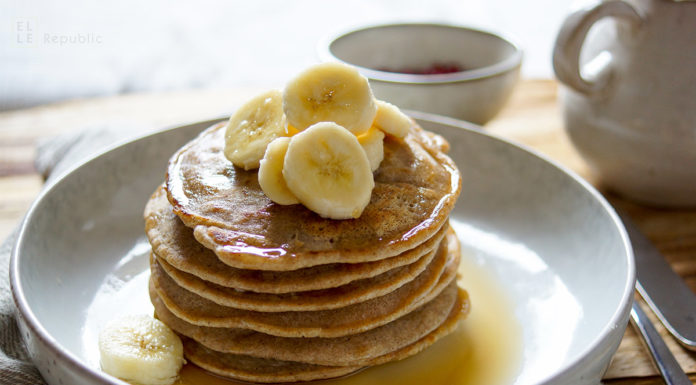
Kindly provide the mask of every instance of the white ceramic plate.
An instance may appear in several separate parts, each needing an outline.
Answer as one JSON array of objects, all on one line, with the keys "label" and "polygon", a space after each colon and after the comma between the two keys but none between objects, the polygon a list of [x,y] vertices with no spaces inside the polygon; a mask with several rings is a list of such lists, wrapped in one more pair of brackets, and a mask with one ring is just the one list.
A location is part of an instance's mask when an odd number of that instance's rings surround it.
[{"label": "white ceramic plate", "polygon": [[[463,122],[414,112],[423,127],[441,134],[451,142],[451,155],[462,172],[464,190],[452,215],[468,263],[487,272],[509,299],[511,319],[521,325],[521,363],[511,384],[597,383],[621,340],[627,321],[635,282],[633,260],[625,231],[610,206],[593,188],[570,172],[544,158],[518,146],[486,134]],[[142,215],[144,204],[157,185],[164,179],[167,160],[175,150],[215,121],[206,121],[153,134],[111,149],[70,171],[42,193],[29,211],[20,232],[11,263],[11,281],[19,316],[22,335],[36,364],[49,384],[124,384],[98,371],[95,346],[88,346],[94,330],[104,319],[148,304],[143,284],[147,267],[147,246],[145,242]],[[100,296],[119,294],[120,303],[100,302]]]}]

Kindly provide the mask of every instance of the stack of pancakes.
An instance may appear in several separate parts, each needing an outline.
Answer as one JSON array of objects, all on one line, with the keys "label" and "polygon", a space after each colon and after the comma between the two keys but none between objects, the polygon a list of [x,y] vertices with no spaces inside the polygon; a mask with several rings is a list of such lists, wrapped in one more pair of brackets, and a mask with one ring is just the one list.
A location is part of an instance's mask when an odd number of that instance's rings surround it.
[{"label": "stack of pancakes", "polygon": [[182,337],[187,360],[221,376],[256,382],[287,382],[329,378],[351,373],[361,368],[400,359],[415,354],[453,330],[468,311],[468,295],[456,285],[459,256],[459,244],[447,221],[460,190],[459,172],[446,153],[446,141],[418,128],[404,139],[386,138],[384,144],[385,158],[374,175],[375,184],[370,203],[359,218],[348,220],[324,219],[300,205],[279,206],[268,199],[259,187],[257,173],[236,168],[224,157],[224,124],[218,124],[206,130],[172,156],[165,184],[156,190],[145,208],[146,232],[152,246],[150,296],[158,317]]}]

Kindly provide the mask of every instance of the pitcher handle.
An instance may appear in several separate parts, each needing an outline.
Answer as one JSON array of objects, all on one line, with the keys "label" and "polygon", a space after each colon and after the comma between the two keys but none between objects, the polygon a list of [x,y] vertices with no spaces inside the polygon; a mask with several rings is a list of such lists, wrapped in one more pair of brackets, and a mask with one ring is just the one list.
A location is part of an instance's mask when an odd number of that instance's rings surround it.
[{"label": "pitcher handle", "polygon": [[642,18],[632,5],[620,0],[605,1],[591,8],[581,9],[570,14],[563,23],[555,43],[553,53],[553,67],[558,80],[577,91],[586,95],[594,94],[606,86],[608,78],[591,81],[583,78],[580,72],[580,53],[588,32],[594,23],[605,17],[613,17],[629,21],[635,25],[640,25]]}]

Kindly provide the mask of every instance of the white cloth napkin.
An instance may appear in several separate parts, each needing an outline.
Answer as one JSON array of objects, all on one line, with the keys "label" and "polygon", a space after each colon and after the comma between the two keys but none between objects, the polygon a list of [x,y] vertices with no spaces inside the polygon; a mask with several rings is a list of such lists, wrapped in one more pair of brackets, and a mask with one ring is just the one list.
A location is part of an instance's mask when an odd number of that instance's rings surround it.
[{"label": "white cloth napkin", "polygon": [[[82,161],[103,151],[107,148],[130,137],[141,135],[149,129],[140,124],[124,122],[96,127],[90,127],[74,132],[43,140],[37,147],[37,156],[35,160],[36,169],[46,178],[46,185],[50,184],[66,171]],[[0,246],[0,385],[15,385],[44,384],[43,380],[30,358],[23,343],[16,324],[15,313],[16,309],[12,297],[9,280],[9,264],[11,252],[17,235],[17,228]]]}]

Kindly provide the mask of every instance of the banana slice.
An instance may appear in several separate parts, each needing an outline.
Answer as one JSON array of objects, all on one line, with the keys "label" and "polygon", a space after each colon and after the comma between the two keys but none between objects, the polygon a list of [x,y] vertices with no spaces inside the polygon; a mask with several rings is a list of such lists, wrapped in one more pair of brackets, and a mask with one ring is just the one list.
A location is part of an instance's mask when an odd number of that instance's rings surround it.
[{"label": "banana slice", "polygon": [[300,203],[298,200],[288,188],[282,173],[285,157],[290,139],[289,137],[280,137],[272,141],[267,147],[264,157],[261,161],[258,173],[258,178],[260,186],[263,191],[273,202],[283,205],[288,205]]},{"label": "banana slice", "polygon": [[399,138],[403,138],[410,132],[413,125],[412,120],[397,107],[387,102],[376,100],[377,110],[374,122],[376,126],[386,133]]},{"label": "banana slice", "polygon": [[359,142],[365,151],[369,161],[371,169],[374,172],[379,166],[384,157],[384,145],[383,141],[385,136],[384,132],[374,127],[372,127],[365,133],[357,137]]},{"label": "banana slice", "polygon": [[324,63],[309,68],[300,74],[286,85],[283,96],[283,107],[289,123],[300,131],[318,122],[330,121],[335,122],[357,135],[368,130],[374,120],[377,108],[367,79],[354,68],[345,64],[335,63]]},{"label": "banana slice", "polygon": [[129,382],[135,382],[145,385],[169,385],[175,381],[184,362],[182,342],[177,335],[162,322],[146,315],[130,315],[109,322],[99,334],[99,346],[102,371]]},{"label": "banana slice", "polygon": [[277,90],[271,90],[255,97],[241,107],[230,117],[226,129],[224,155],[236,166],[248,170],[258,168],[260,161],[263,157],[267,146],[275,138],[287,135],[287,124],[283,110],[282,93]]},{"label": "banana slice", "polygon": [[290,190],[303,205],[325,218],[344,219],[359,217],[369,202],[374,185],[374,181],[367,155],[354,134],[334,122],[320,122],[292,137],[285,156],[283,175]]}]

